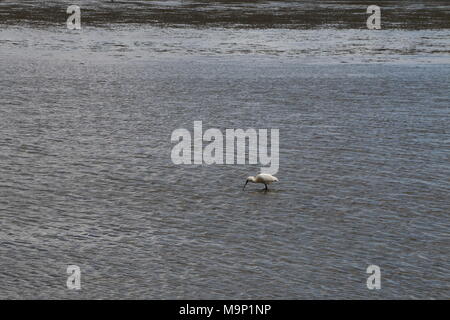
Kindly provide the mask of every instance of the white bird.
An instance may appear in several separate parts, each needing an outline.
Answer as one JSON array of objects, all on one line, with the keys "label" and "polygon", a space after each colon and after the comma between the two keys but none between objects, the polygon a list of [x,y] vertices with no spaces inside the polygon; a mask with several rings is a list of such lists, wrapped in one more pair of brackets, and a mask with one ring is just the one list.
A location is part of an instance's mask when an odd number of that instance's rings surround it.
[{"label": "white bird", "polygon": [[244,186],[243,189],[244,190],[248,182],[257,183],[263,183],[265,186],[265,190],[269,190],[268,189],[267,185],[272,183],[273,182],[278,182],[278,178],[269,174],[267,174],[261,173],[263,174],[259,174],[255,176],[257,177],[251,176],[248,177]]}]

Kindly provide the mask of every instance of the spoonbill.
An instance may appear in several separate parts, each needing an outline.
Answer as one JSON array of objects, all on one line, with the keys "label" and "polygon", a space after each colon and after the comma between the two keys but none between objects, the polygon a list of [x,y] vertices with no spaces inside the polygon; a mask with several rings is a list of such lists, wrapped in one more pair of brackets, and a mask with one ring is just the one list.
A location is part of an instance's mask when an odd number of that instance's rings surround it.
[{"label": "spoonbill", "polygon": [[272,183],[273,182],[278,182],[278,178],[269,174],[265,174],[264,173],[254,176],[249,176],[246,180],[246,182],[243,188],[243,191],[248,182],[257,183],[263,183],[265,186],[265,190],[268,190],[268,186],[267,185]]}]

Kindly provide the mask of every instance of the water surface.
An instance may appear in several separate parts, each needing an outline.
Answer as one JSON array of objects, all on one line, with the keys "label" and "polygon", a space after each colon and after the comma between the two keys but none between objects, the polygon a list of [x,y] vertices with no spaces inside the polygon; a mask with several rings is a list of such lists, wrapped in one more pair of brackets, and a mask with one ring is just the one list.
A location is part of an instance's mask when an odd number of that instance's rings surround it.
[{"label": "water surface", "polygon": [[[0,299],[104,298],[133,299],[338,299],[449,298],[449,128],[449,28],[442,16],[448,14],[448,1],[433,1],[396,5],[405,12],[432,12],[436,24],[429,28],[424,18],[404,18],[404,27],[397,26],[388,14],[384,30],[366,31],[364,7],[356,2],[258,2],[249,5],[243,2],[135,1],[110,4],[104,1],[79,2],[84,10],[82,31],[65,30],[65,1],[23,1],[0,1],[0,67]],[[172,131],[179,128],[193,129],[193,122],[201,120],[206,128],[280,128],[280,182],[265,193],[255,184],[242,191],[246,176],[258,173],[260,165],[176,166],[170,159]],[[338,28],[331,22],[321,23],[326,7],[344,8],[363,13]],[[71,291],[66,288],[66,267],[72,263],[82,267],[82,291]],[[368,291],[366,267],[372,263],[381,266],[382,290]],[[298,15],[309,10],[312,27],[288,22],[290,13]],[[64,8],[50,17],[52,8]],[[179,17],[189,11],[185,21]],[[252,18],[241,17],[247,11]]]}]

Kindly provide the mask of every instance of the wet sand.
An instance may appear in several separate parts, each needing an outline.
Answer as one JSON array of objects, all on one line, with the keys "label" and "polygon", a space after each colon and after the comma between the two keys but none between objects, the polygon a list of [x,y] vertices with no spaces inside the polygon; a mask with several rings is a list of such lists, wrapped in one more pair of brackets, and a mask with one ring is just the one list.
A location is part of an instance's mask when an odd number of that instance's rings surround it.
[{"label": "wet sand", "polygon": [[[329,27],[340,28],[364,29],[367,17],[366,10],[368,5],[366,1],[252,1],[251,3],[243,1],[116,1],[112,3],[108,1],[59,1],[16,1],[2,0],[0,4],[0,23],[11,25],[25,24],[48,25],[56,25],[64,23],[67,18],[65,10],[70,4],[77,4],[81,5],[83,24],[94,26],[103,26],[116,23],[133,24],[169,25],[173,26],[188,25],[203,27],[209,26],[260,28],[293,28],[304,29]],[[422,29],[437,29],[450,27],[450,3],[444,0],[421,1],[414,0],[410,1],[378,1],[377,5],[382,8],[382,23],[384,28],[413,30]]]}]

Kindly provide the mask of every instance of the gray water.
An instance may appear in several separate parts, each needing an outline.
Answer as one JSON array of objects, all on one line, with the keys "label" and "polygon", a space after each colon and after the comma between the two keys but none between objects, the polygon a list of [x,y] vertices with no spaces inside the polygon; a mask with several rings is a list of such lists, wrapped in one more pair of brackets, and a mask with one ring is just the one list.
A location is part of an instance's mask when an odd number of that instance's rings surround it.
[{"label": "gray water", "polygon": [[[224,299],[449,299],[450,211],[449,118],[450,27],[440,19],[434,27],[427,27],[411,17],[406,27],[395,28],[395,16],[388,16],[384,30],[372,31],[350,25],[343,27],[322,24],[319,10],[313,27],[285,24],[284,14],[271,26],[241,24],[238,15],[225,21],[216,17],[231,17],[230,12],[246,5],[240,1],[215,3],[216,19],[199,24],[189,20],[178,26],[171,20],[187,11],[200,14],[209,7],[201,2],[121,2],[143,12],[147,6],[171,6],[163,15],[168,21],[131,23],[138,15],[103,2],[79,2],[88,6],[86,22],[81,31],[68,31],[64,25],[64,9],[59,22],[49,15],[56,2],[46,1],[43,9],[34,2],[1,1],[0,10],[0,106],[0,299]],[[280,181],[264,193],[259,185],[249,185],[242,191],[246,176],[257,174],[261,165],[174,165],[171,160],[171,133],[178,128],[193,130],[193,122],[202,120],[204,128],[280,128]],[[73,263],[81,268],[81,291],[66,289],[66,268]],[[289,13],[290,2],[258,2],[249,9],[261,14],[278,9]],[[368,290],[366,268],[373,263],[381,268],[381,290]],[[449,13],[449,1],[435,1],[421,10],[440,17]],[[349,7],[365,16],[363,6],[341,0],[332,5]],[[316,7],[298,2],[291,4],[300,15]],[[401,12],[419,8],[422,2],[417,1]],[[43,14],[34,16],[33,7]]]}]

